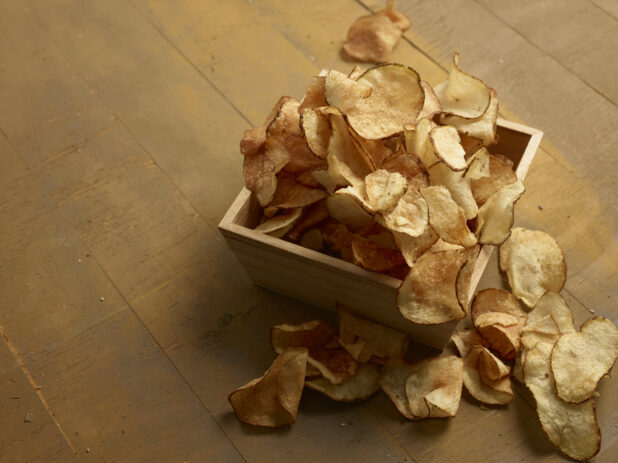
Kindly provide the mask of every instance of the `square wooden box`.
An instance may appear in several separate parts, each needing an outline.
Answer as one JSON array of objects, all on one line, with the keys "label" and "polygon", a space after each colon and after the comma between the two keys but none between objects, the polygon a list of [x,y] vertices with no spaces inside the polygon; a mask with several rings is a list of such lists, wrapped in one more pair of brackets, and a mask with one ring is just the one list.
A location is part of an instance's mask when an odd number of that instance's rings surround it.
[{"label": "square wooden box", "polygon": [[[326,309],[334,311],[337,303],[342,303],[358,315],[409,333],[414,340],[439,349],[443,348],[460,321],[436,325],[421,325],[405,320],[396,307],[396,294],[401,281],[385,275],[365,270],[353,264],[253,230],[261,216],[261,207],[245,187],[239,194],[219,224],[219,229],[250,278],[258,285]],[[523,181],[543,135],[541,131],[505,120],[498,120],[499,143],[490,147],[489,152],[502,154],[513,160],[517,175]],[[471,298],[494,248],[487,245],[482,247],[472,277],[469,296]]]}]

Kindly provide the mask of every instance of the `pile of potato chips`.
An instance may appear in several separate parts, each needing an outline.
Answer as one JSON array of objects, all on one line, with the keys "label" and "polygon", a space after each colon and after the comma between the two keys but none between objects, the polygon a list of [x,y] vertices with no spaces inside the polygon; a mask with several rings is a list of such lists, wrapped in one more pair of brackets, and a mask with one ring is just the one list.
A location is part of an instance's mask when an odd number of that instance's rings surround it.
[{"label": "pile of potato chips", "polygon": [[[413,364],[406,362],[409,339],[405,334],[357,317],[343,308],[339,308],[339,331],[323,320],[272,328],[271,345],[279,355],[266,374],[232,393],[229,399],[240,420],[256,425],[279,426],[294,423],[304,385],[339,401],[365,400],[381,388],[405,417],[415,419],[456,416],[463,385],[479,403],[502,406],[513,400],[512,376],[525,384],[534,395],[541,424],[553,445],[574,459],[585,460],[599,452],[600,440],[593,399],[597,383],[611,368],[618,354],[618,331],[609,320],[598,317],[587,321],[576,333],[570,310],[559,294],[566,282],[566,265],[562,251],[554,239],[544,232],[513,227],[514,205],[525,191],[508,158],[488,153],[487,147],[496,142],[497,92],[461,69],[455,54],[448,80],[434,89],[411,68],[398,64],[386,64],[363,71],[355,68],[349,76],[330,69],[313,78],[301,102],[287,96],[280,99],[263,125],[247,131],[241,141],[246,185],[264,210],[256,230],[402,280],[396,302],[402,316],[418,324],[437,324],[465,318],[469,311],[475,329],[456,332],[452,338],[460,357],[445,350],[439,356]],[[492,288],[478,292],[468,310],[470,280],[481,245],[500,245],[499,263],[512,292]]]}]

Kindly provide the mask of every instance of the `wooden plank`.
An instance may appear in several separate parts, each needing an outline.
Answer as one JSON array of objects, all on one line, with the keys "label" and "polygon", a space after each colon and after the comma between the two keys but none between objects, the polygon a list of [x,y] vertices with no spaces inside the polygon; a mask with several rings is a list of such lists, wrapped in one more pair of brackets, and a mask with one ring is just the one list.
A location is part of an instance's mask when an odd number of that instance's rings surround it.
[{"label": "wooden plank", "polygon": [[539,49],[545,52],[563,66],[612,102],[618,105],[618,83],[614,77],[618,70],[618,63],[615,58],[615,51],[618,47],[618,21],[591,3],[574,0],[555,2],[544,2],[530,1],[513,3],[505,0],[495,1],[481,0],[482,6]]},{"label": "wooden plank", "polygon": [[618,20],[618,2],[615,0],[590,0],[592,4],[596,6],[611,17]]}]

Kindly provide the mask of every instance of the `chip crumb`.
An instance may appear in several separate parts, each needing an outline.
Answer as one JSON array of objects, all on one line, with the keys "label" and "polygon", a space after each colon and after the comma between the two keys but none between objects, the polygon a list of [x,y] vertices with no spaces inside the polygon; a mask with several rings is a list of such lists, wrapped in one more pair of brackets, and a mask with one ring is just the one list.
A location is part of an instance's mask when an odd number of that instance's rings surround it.
[{"label": "chip crumb", "polygon": [[543,211],[544,210],[542,206],[540,205],[538,205],[538,209],[541,211]]},{"label": "chip crumb", "polygon": [[105,298],[104,300],[104,297],[100,297],[99,301],[100,299],[100,302],[104,302]]},{"label": "chip crumb", "polygon": [[480,407],[480,409],[484,410],[488,410],[490,408],[486,406],[487,405],[481,404]]},{"label": "chip crumb", "polygon": [[32,413],[26,413],[24,417],[24,423],[28,423],[32,422]]},{"label": "chip crumb", "polygon": [[86,453],[90,453],[90,448],[86,448]]},{"label": "chip crumb", "polygon": [[36,385],[38,386],[34,386],[34,390],[37,391],[41,390],[42,388],[43,387]]},{"label": "chip crumb", "polygon": [[82,261],[81,258],[78,258],[77,261],[79,263],[83,262]]}]

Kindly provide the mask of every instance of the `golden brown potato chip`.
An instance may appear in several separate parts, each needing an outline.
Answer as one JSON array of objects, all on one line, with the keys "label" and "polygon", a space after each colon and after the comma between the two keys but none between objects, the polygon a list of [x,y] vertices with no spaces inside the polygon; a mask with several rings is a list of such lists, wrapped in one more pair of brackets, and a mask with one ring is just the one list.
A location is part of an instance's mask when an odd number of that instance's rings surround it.
[{"label": "golden brown potato chip", "polygon": [[279,99],[262,125],[246,130],[240,144],[240,148],[241,152],[245,157],[257,154],[265,142],[267,137],[266,133],[267,129],[274,120],[283,104],[290,99],[290,97],[284,96]]},{"label": "golden brown potato chip", "polygon": [[[474,197],[478,205],[482,206],[489,198],[503,187],[517,181],[517,177],[514,171],[495,156],[489,154],[489,175],[482,175],[471,178],[471,186]],[[482,155],[478,153],[479,158]],[[481,166],[477,166],[480,170]],[[484,159],[482,162],[486,162]]]},{"label": "golden brown potato chip", "polygon": [[408,334],[365,319],[354,315],[349,311],[341,306],[337,306],[337,311],[339,319],[340,332],[338,340],[339,344],[347,350],[358,362],[368,362],[374,357],[385,359],[390,358],[405,358],[408,350],[410,339]]},{"label": "golden brown potato chip", "polygon": [[279,238],[285,235],[299,219],[302,213],[302,208],[295,208],[286,210],[282,213],[275,216],[259,224],[254,230],[263,233]]},{"label": "golden brown potato chip", "polygon": [[325,77],[321,75],[313,77],[306,89],[305,95],[300,104],[298,110],[301,114],[305,108],[317,108],[327,105],[324,94]]},{"label": "golden brown potato chip", "polygon": [[455,128],[448,126],[439,126],[433,128],[429,134],[429,141],[435,155],[438,159],[452,170],[457,171],[462,171],[466,168],[465,151],[461,145],[460,136]]},{"label": "golden brown potato chip", "polygon": [[429,185],[427,174],[413,155],[405,153],[401,153],[388,158],[381,164],[381,168],[390,172],[396,172],[402,175],[406,179],[409,188],[412,188],[416,190]]},{"label": "golden brown potato chip", "polygon": [[405,265],[405,260],[398,249],[394,250],[380,246],[369,240],[361,236],[357,236],[352,239],[351,243],[354,263],[367,270],[378,272],[386,272],[395,268]]},{"label": "golden brown potato chip", "polygon": [[295,422],[299,403],[303,389],[308,355],[307,348],[290,348],[281,353],[262,377],[255,379],[233,392],[228,399],[238,419],[246,423],[259,426],[274,427],[284,426]]},{"label": "golden brown potato chip", "polygon": [[286,238],[294,242],[298,241],[301,235],[308,229],[314,226],[329,217],[329,214],[325,200],[322,200],[309,206],[302,215],[302,217],[298,220],[287,234]]},{"label": "golden brown potato chip", "polygon": [[568,456],[579,461],[585,461],[597,454],[600,448],[601,434],[597,422],[594,401],[588,400],[578,404],[573,404],[562,401],[556,396],[554,380],[550,366],[550,358],[553,345],[551,343],[539,342],[534,348],[527,352],[523,368],[525,383],[535,398],[537,411],[541,425],[552,444]]},{"label": "golden brown potato chip", "polygon": [[566,265],[562,251],[557,242],[548,233],[520,228],[513,228],[510,237],[500,246],[499,259],[501,271],[506,272],[513,294],[521,300],[529,307],[534,307],[539,299],[548,291],[559,292],[563,287],[566,280]]},{"label": "golden brown potato chip", "polygon": [[338,190],[336,194],[328,197],[326,201],[327,206],[330,216],[347,226],[351,230],[355,231],[373,224],[374,220],[372,215],[364,209],[355,195],[349,194],[351,187]]},{"label": "golden brown potato chip", "polygon": [[464,213],[465,219],[469,220],[477,216],[478,211],[478,207],[471,190],[470,180],[464,176],[464,171],[452,171],[446,164],[439,162],[428,169],[430,185],[434,186],[439,185],[446,187],[449,191],[453,200],[459,205]]},{"label": "golden brown potato chip", "polygon": [[424,81],[421,81],[421,86],[423,87],[425,94],[425,98],[423,107],[421,111],[417,117],[417,122],[424,118],[430,119],[431,120],[434,116],[442,111],[442,107],[438,98],[430,84]]},{"label": "golden brown potato chip", "polygon": [[416,237],[413,237],[408,234],[397,232],[393,232],[393,236],[398,248],[400,249],[408,266],[412,267],[417,259],[430,248],[439,239],[438,236],[431,227],[426,227],[425,231],[420,235]]},{"label": "golden brown potato chip", "polygon": [[314,175],[315,171],[320,171],[325,172],[325,169],[316,168],[318,169],[313,169],[301,172],[295,175],[296,182],[308,187],[315,188],[319,188],[322,186],[320,182],[317,181]]},{"label": "golden brown potato chip", "polygon": [[405,194],[401,197],[392,211],[382,215],[383,225],[391,231],[406,234],[412,237],[418,237],[422,235],[428,227],[428,210],[426,201],[416,190],[408,188]]},{"label": "golden brown potato chip", "polygon": [[280,141],[276,138],[271,137],[266,139],[263,148],[265,156],[272,162],[274,173],[277,173],[285,167],[291,159],[291,154],[287,147]]},{"label": "golden brown potato chip", "polygon": [[407,30],[411,24],[410,20],[401,12],[394,8],[394,0],[387,0],[386,4],[384,9],[377,12],[377,14],[385,15],[387,17],[400,29],[403,31]]},{"label": "golden brown potato chip", "polygon": [[[470,182],[478,180],[484,177],[490,177],[491,173],[490,166],[490,155],[486,148],[481,148],[474,152],[467,161],[468,165],[464,175]],[[487,198],[482,202],[484,203]]]},{"label": "golden brown potato chip", "polygon": [[496,90],[490,88],[490,104],[486,111],[480,119],[472,120],[455,115],[449,115],[440,118],[440,122],[451,126],[457,129],[457,131],[468,136],[481,140],[484,146],[488,146],[498,141],[497,132],[497,121],[499,106]]},{"label": "golden brown potato chip", "polygon": [[[498,404],[502,405],[511,402],[513,398],[513,394],[508,373],[510,369],[484,347],[480,346],[474,346],[469,351],[464,358],[463,375],[463,382],[466,388],[474,398],[483,403],[490,404]],[[505,375],[499,376],[500,373],[507,371]]]},{"label": "golden brown potato chip", "polygon": [[459,330],[454,333],[451,338],[457,349],[461,357],[465,357],[470,351],[473,347],[478,346],[482,346],[486,347],[487,345],[486,341],[480,336],[476,330],[472,329],[468,330],[464,329],[465,330]]},{"label": "golden brown potato chip", "polygon": [[471,298],[470,289],[472,273],[473,273],[480,250],[480,246],[473,246],[475,247],[468,248],[464,250],[467,256],[467,260],[460,269],[456,281],[456,290],[458,301],[465,312],[468,313],[469,309],[469,305]]},{"label": "golden brown potato chip", "polygon": [[318,251],[322,250],[324,246],[324,242],[323,238],[322,233],[319,229],[316,228],[305,231],[307,232],[303,233],[299,240],[299,244],[303,247],[313,250]]},{"label": "golden brown potato chip", "polygon": [[454,417],[458,409],[462,391],[463,373],[463,360],[453,355],[428,359],[415,364],[405,383],[405,389],[410,411],[414,419]]},{"label": "golden brown potato chip", "polygon": [[382,164],[385,159],[395,154],[400,147],[398,144],[398,137],[394,136],[385,140],[379,139],[373,140],[364,138],[360,136],[353,131],[350,132],[350,133],[361,150],[365,152],[367,156],[371,159],[372,164],[377,168]]},{"label": "golden brown potato chip", "polygon": [[457,294],[457,279],[460,269],[477,249],[473,248],[464,250],[435,252],[423,254],[416,262],[398,290],[397,299],[397,305],[399,310],[405,318],[419,324],[432,324],[443,323],[453,320],[464,318],[466,313],[459,301]]},{"label": "golden brown potato chip", "polygon": [[478,211],[477,232],[479,243],[484,244],[499,245],[505,241],[510,235],[514,220],[514,206],[525,190],[522,182],[518,180],[516,182],[503,187],[488,199]]},{"label": "golden brown potato chip", "polygon": [[433,146],[430,141],[429,136],[432,129],[437,126],[431,120],[424,118],[418,121],[415,126],[413,125],[408,125],[404,126],[404,134],[407,152],[413,154],[419,158],[424,168],[427,169],[439,161],[439,160],[435,153]]},{"label": "golden brown potato chip", "polygon": [[365,177],[365,184],[367,199],[373,211],[382,212],[388,212],[392,210],[397,206],[400,199],[405,193],[407,186],[407,180],[400,174],[380,169],[371,173]]},{"label": "golden brown potato chip", "polygon": [[318,320],[297,325],[278,325],[271,328],[270,339],[271,345],[277,354],[290,347],[304,347],[308,349],[309,355],[307,362],[318,369],[324,378],[328,379],[332,384],[339,384],[356,373],[358,365],[345,349],[336,344],[336,331],[328,322]]},{"label": "golden brown potato chip", "polygon": [[300,122],[303,132],[309,148],[314,154],[320,158],[326,158],[328,150],[328,146],[331,134],[330,122],[327,115],[318,109],[312,108],[308,108],[302,111]]},{"label": "golden brown potato chip", "polygon": [[608,374],[615,362],[618,355],[618,331],[610,320],[600,317],[595,317],[586,321],[581,327],[580,332],[568,333],[561,335],[554,345],[551,355],[551,368],[555,381],[557,396],[564,401],[572,403],[580,403],[592,397],[597,385],[601,378]]},{"label": "golden brown potato chip", "polygon": [[387,64],[368,69],[358,78],[357,83],[368,85],[372,93],[366,98],[358,98],[354,101],[350,99],[344,104],[333,95],[329,96],[327,87],[327,99],[331,105],[339,107],[346,116],[350,125],[358,135],[367,139],[380,139],[403,131],[404,125],[415,121],[423,106],[424,100],[424,91],[417,73],[412,68],[398,64]]},{"label": "golden brown potato chip", "polygon": [[325,97],[328,105],[339,109],[343,114],[347,114],[348,111],[353,110],[358,101],[367,99],[373,91],[368,83],[358,81],[357,79],[351,79],[344,74],[334,70],[329,70],[325,77]]},{"label": "golden brown potato chip", "polygon": [[275,166],[265,154],[262,149],[256,154],[248,155],[244,157],[243,171],[246,187],[252,191],[261,206],[267,206],[272,200],[277,188],[277,179],[275,173]]},{"label": "golden brown potato chip", "polygon": [[476,138],[472,137],[460,132],[460,138],[461,144],[464,149],[466,153],[466,159],[468,159],[474,155],[479,149],[483,148],[483,141]]},{"label": "golden brown potato chip", "polygon": [[399,249],[396,243],[392,232],[381,225],[376,223],[369,234],[365,237],[374,243],[386,248],[393,249]]},{"label": "golden brown potato chip", "polygon": [[358,370],[355,375],[345,380],[339,384],[332,384],[327,378],[319,378],[308,380],[304,383],[308,388],[316,390],[336,401],[343,402],[349,402],[360,401],[368,399],[380,389],[379,383],[380,377],[379,366],[372,364],[364,364],[359,366]]},{"label": "golden brown potato chip", "polygon": [[456,244],[452,244],[445,241],[440,238],[439,237],[427,252],[449,251],[458,250],[464,249],[464,247],[460,245]]},{"label": "golden brown potato chip", "polygon": [[401,359],[392,358],[387,361],[382,370],[382,375],[379,382],[382,389],[403,416],[409,419],[414,419],[414,415],[411,412],[406,392],[406,382],[409,376],[415,371],[416,367]]},{"label": "golden brown potato chip", "polygon": [[430,226],[434,229],[443,240],[453,244],[459,244],[465,247],[473,246],[478,242],[474,235],[468,228],[463,210],[455,202],[447,188],[442,186],[431,186],[420,189],[420,193],[427,203]]},{"label": "golden brown potato chip", "polygon": [[[527,315],[515,297],[509,292],[500,289],[488,288],[477,293],[472,304],[471,316],[474,324],[480,335],[486,340],[490,347],[500,354],[504,359],[511,359],[515,357],[520,348],[522,331],[527,319]],[[491,319],[487,317],[491,314],[505,316]]]},{"label": "golden brown potato chip", "polygon": [[294,208],[307,206],[321,200],[327,196],[327,192],[322,189],[310,188],[296,182],[295,178],[287,177],[279,177],[277,187],[271,202],[272,206],[283,208]]},{"label": "golden brown potato chip", "polygon": [[349,262],[353,262],[353,256],[351,242],[356,235],[348,230],[346,226],[340,223],[332,224],[328,223],[321,229],[324,240],[331,250],[338,252],[343,260]]}]

